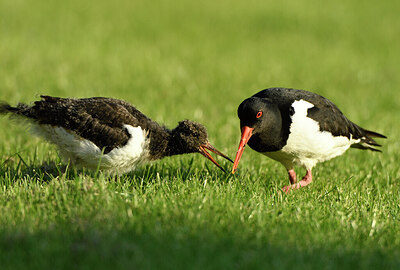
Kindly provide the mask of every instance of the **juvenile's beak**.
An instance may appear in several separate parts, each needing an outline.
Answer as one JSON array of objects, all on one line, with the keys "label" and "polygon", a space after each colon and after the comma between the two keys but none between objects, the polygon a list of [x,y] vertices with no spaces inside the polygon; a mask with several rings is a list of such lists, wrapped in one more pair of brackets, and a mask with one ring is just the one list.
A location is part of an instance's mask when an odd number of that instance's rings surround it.
[{"label": "juvenile's beak", "polygon": [[232,174],[234,174],[236,170],[239,163],[241,157],[243,153],[244,149],[245,146],[252,135],[254,128],[251,128],[247,126],[244,126],[242,129],[241,140],[239,146],[234,163],[232,170]]},{"label": "juvenile's beak", "polygon": [[199,152],[204,156],[210,160],[212,162],[219,168],[223,171],[226,172],[215,160],[207,151],[208,150],[218,155],[223,157],[233,163],[233,161],[228,157],[219,151],[215,148],[208,142],[199,147]]}]

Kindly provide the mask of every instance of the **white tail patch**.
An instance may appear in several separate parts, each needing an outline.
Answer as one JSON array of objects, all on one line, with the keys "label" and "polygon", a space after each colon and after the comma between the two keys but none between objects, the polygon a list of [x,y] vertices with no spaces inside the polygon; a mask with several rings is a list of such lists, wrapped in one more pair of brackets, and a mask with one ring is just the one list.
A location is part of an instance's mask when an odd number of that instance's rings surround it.
[{"label": "white tail patch", "polygon": [[81,167],[85,167],[93,169],[97,168],[99,164],[101,169],[117,171],[122,173],[132,170],[140,163],[148,160],[148,153],[147,148],[148,142],[146,139],[146,132],[139,127],[133,127],[129,125],[124,125],[131,137],[125,146],[118,148],[116,148],[106,154],[102,155],[102,150],[92,142],[76,135],[76,134],[61,127],[56,127],[48,125],[35,125],[33,131],[33,132],[43,137],[59,147],[60,153],[65,159],[69,159],[72,163]]}]

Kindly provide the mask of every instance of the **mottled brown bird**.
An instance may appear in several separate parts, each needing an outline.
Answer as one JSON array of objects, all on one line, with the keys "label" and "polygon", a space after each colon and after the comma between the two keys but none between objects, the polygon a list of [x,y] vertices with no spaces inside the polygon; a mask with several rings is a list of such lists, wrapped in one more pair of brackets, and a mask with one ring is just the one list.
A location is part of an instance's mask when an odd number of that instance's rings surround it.
[{"label": "mottled brown bird", "polygon": [[31,106],[19,103],[15,108],[4,102],[0,104],[0,113],[10,113],[31,120],[32,124],[32,131],[58,146],[61,155],[77,166],[95,169],[100,165],[100,169],[110,170],[120,172],[127,172],[133,170],[140,163],[159,159],[169,156],[191,153],[200,153],[221,169],[223,169],[206,150],[208,150],[231,161],[228,157],[216,149],[209,143],[207,131],[201,124],[188,120],[181,121],[176,128],[170,130],[153,121],[127,102],[111,98],[97,97],[77,99],[46,96],[41,96],[41,100],[37,101]]}]

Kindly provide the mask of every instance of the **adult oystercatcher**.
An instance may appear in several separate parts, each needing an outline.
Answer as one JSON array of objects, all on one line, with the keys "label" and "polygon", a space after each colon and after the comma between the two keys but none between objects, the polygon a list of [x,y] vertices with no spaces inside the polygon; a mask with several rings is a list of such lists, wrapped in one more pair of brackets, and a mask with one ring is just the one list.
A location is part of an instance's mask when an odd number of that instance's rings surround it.
[{"label": "adult oystercatcher", "polygon": [[[241,139],[234,163],[232,173],[235,172],[246,144],[256,151],[261,153],[283,164],[288,172],[291,185],[283,187],[284,192],[306,186],[312,182],[312,169],[316,164],[333,158],[342,154],[350,147],[375,151],[381,151],[373,147],[381,146],[371,137],[386,138],[384,135],[364,129],[353,123],[344,116],[337,106],[327,99],[317,94],[303,90],[299,90],[284,88],[270,88],[261,91],[242,102],[238,108],[238,115],[240,119]],[[301,181],[297,182],[296,175],[294,168],[295,164],[303,167],[308,171]]]},{"label": "adult oystercatcher", "polygon": [[84,167],[95,169],[100,165],[101,169],[116,171],[120,173],[131,171],[139,164],[145,161],[160,159],[164,157],[188,153],[200,153],[210,160],[221,169],[224,170],[212,157],[207,150],[234,162],[225,155],[212,146],[209,142],[206,128],[198,123],[188,120],[181,121],[176,128],[170,130],[151,120],[134,107],[124,101],[110,98],[98,97],[78,99],[41,96],[41,100],[37,101],[31,106],[19,103],[15,108],[6,103],[0,103],[0,113],[12,113],[30,119],[34,124],[33,131],[58,146],[62,156],[66,158],[79,167]]}]

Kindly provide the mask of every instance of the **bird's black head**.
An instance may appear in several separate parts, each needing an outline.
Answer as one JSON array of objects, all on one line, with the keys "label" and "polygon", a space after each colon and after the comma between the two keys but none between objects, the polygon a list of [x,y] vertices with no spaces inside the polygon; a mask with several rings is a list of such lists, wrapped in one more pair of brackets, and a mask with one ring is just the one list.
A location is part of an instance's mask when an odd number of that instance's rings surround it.
[{"label": "bird's black head", "polygon": [[223,170],[223,169],[211,156],[207,151],[208,150],[229,160],[232,162],[227,156],[223,154],[215,148],[209,143],[208,136],[206,128],[202,125],[198,123],[189,120],[185,120],[180,122],[176,128],[172,130],[172,138],[170,147],[172,155],[178,154],[193,153],[200,153],[204,156],[210,160],[217,166]]},{"label": "bird's black head", "polygon": [[208,136],[206,128],[202,125],[198,123],[188,120],[180,121],[178,125],[172,132],[172,135],[176,144],[186,153],[192,153],[199,152],[200,145],[205,145],[208,141]]},{"label": "bird's black head", "polygon": [[245,146],[249,141],[249,146],[258,151],[263,153],[263,149],[268,148],[276,144],[280,139],[280,135],[282,124],[281,114],[278,106],[269,99],[256,97],[250,97],[241,103],[238,108],[238,116],[240,120],[240,125],[242,133],[238,151],[237,153],[232,171],[234,173],[238,165]]},{"label": "bird's black head", "polygon": [[238,110],[238,115],[240,122],[241,129],[246,126],[253,129],[253,134],[266,131],[271,128],[271,126],[279,125],[281,121],[281,117],[280,112],[277,105],[268,99],[255,97],[252,97],[245,100],[239,105]]}]

